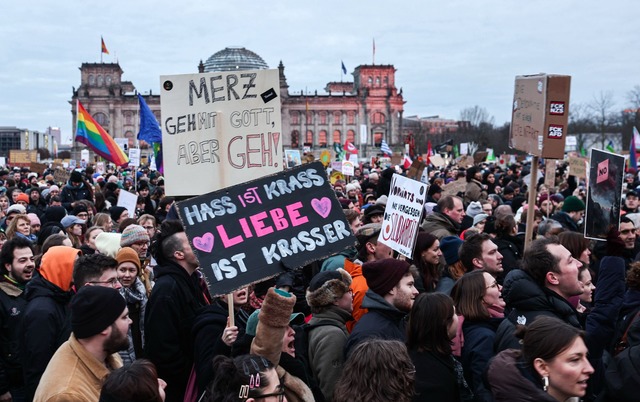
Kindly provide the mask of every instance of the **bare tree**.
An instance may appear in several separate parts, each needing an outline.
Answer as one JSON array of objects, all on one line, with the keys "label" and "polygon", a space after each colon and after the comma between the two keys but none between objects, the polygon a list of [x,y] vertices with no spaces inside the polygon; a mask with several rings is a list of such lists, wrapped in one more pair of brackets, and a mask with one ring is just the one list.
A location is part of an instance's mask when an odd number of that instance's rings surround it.
[{"label": "bare tree", "polygon": [[589,107],[584,104],[580,104],[576,103],[571,105],[569,111],[569,119],[568,130],[569,134],[575,135],[577,144],[577,151],[579,152],[583,149],[587,149],[594,145],[592,141],[588,141],[588,137],[586,134],[593,132],[595,129],[594,118]]},{"label": "bare tree", "polygon": [[598,133],[600,137],[600,145],[604,150],[605,145],[607,130],[610,126],[615,125],[616,118],[613,114],[612,110],[615,103],[613,100],[613,92],[609,91],[601,91],[598,95],[594,95],[593,101],[588,104],[588,107],[594,115],[594,119]]},{"label": "bare tree", "polygon": [[640,109],[640,85],[636,85],[634,88],[627,93],[627,98],[633,108],[638,109]]},{"label": "bare tree", "polygon": [[494,117],[490,115],[486,108],[476,105],[472,107],[468,107],[464,109],[460,112],[460,121],[469,121],[474,128],[478,128],[483,123],[487,123],[492,126],[494,125]]}]

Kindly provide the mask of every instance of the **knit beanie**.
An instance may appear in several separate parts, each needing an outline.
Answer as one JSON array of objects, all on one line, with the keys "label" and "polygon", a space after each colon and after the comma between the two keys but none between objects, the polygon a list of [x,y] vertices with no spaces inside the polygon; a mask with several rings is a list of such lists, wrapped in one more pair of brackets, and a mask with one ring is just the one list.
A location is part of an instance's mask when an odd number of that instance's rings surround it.
[{"label": "knit beanie", "polygon": [[474,216],[473,225],[471,226],[474,226],[479,223],[487,219],[489,215],[482,213],[481,213]]},{"label": "knit beanie", "polygon": [[71,215],[75,215],[76,216],[80,213],[88,213],[88,210],[86,206],[82,203],[78,203],[73,209],[71,213]]},{"label": "knit beanie", "polygon": [[121,247],[120,242],[121,234],[115,233],[102,232],[97,236],[95,240],[96,248],[100,253],[111,257],[116,258],[117,253]]},{"label": "knit beanie", "polygon": [[74,183],[82,183],[83,181],[83,177],[81,173],[77,171],[73,170],[75,171],[72,171],[70,177],[69,182]]},{"label": "knit beanie", "polygon": [[40,225],[41,223],[39,217],[34,213],[28,213],[27,215],[30,220],[30,224],[33,225]]},{"label": "knit beanie", "polygon": [[362,267],[363,276],[365,277],[369,289],[381,296],[384,296],[398,284],[404,275],[406,275],[409,271],[410,266],[408,262],[391,258],[366,262]]},{"label": "knit beanie", "polygon": [[119,265],[125,262],[129,262],[133,263],[137,268],[139,272],[141,268],[139,254],[132,248],[128,247],[123,247],[117,252],[116,259]]},{"label": "knit beanie", "polygon": [[570,196],[565,199],[562,207],[562,211],[567,212],[585,211],[585,204],[582,200],[575,196]]},{"label": "knit beanie", "polygon": [[452,265],[456,263],[460,259],[459,252],[460,247],[463,242],[458,236],[447,236],[442,238],[440,244],[440,249],[442,252],[445,259],[447,265]]},{"label": "knit beanie", "polygon": [[349,287],[352,280],[351,276],[343,268],[339,268],[335,271],[324,271],[319,273],[313,277],[306,292],[306,298],[307,302],[310,307],[322,307],[331,305],[349,291]]},{"label": "knit beanie", "polygon": [[18,201],[22,201],[28,204],[29,204],[29,196],[25,193],[20,193],[16,198],[16,204]]},{"label": "knit beanie", "polygon": [[150,240],[149,236],[146,230],[142,226],[138,225],[128,225],[124,230],[121,237],[120,244],[121,247],[125,247],[141,241],[149,242]]},{"label": "knit beanie", "polygon": [[18,204],[14,204],[10,206],[9,206],[6,213],[7,216],[13,213],[24,214],[26,214],[26,208],[22,205]]},{"label": "knit beanie", "polygon": [[109,210],[110,215],[113,221],[113,222],[117,222],[120,218],[123,212],[127,210],[125,207],[119,206],[112,206]]},{"label": "knit beanie", "polygon": [[476,216],[478,214],[482,212],[482,204],[478,201],[471,201],[466,210],[466,215],[470,216],[472,218]]},{"label": "knit beanie", "polygon": [[71,321],[72,331],[77,339],[85,339],[94,336],[112,325],[116,320],[124,311],[126,307],[125,299],[121,296],[118,290],[112,288],[100,286],[84,286],[76,293],[71,302]]}]

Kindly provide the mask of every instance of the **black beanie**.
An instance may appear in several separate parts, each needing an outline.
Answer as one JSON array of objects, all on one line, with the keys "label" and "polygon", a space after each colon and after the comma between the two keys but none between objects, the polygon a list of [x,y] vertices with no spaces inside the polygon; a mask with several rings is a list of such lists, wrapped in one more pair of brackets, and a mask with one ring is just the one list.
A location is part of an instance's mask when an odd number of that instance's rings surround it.
[{"label": "black beanie", "polygon": [[81,173],[75,170],[71,172],[71,173],[69,181],[73,183],[82,183],[83,181],[83,177]]},{"label": "black beanie", "polygon": [[114,323],[119,316],[123,313],[126,307],[126,303],[124,299],[116,289],[108,287],[96,286],[83,286],[73,298],[71,302],[71,321],[72,331],[77,339],[83,339],[91,337],[99,333],[107,328]]},{"label": "black beanie", "polygon": [[381,296],[384,296],[398,284],[404,275],[406,275],[409,271],[410,266],[408,262],[391,258],[378,260],[365,263],[362,267],[362,273],[366,280],[369,289]]},{"label": "black beanie", "polygon": [[112,206],[109,210],[110,215],[113,222],[116,223],[120,218],[123,212],[127,210],[125,207],[119,206]]}]

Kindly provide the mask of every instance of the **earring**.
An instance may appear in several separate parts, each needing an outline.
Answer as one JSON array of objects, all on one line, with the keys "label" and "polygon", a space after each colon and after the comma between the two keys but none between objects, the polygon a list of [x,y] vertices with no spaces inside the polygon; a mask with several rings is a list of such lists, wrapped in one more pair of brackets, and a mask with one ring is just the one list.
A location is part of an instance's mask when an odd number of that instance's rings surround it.
[{"label": "earring", "polygon": [[542,376],[543,384],[543,391],[547,392],[549,387],[549,378],[548,376],[544,376],[543,378]]}]

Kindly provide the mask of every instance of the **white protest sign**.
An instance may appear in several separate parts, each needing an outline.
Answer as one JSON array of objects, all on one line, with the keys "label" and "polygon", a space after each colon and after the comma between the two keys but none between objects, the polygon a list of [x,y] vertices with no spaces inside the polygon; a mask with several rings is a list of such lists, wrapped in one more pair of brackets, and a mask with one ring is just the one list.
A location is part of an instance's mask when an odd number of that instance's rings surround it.
[{"label": "white protest sign", "polygon": [[469,152],[469,144],[467,143],[462,143],[461,142],[459,151],[460,155],[467,155]]},{"label": "white protest sign", "polygon": [[354,164],[349,160],[343,160],[342,163],[341,169],[342,173],[346,176],[353,176],[354,174]]},{"label": "white protest sign", "polygon": [[137,195],[124,190],[120,190],[117,202],[117,206],[125,207],[129,213],[129,217],[134,218],[136,209],[137,200],[138,196]]},{"label": "white protest sign", "polygon": [[140,149],[138,148],[131,148],[130,147],[128,157],[129,155],[129,166],[133,166],[138,167],[140,166]]},{"label": "white protest sign", "polygon": [[367,144],[367,128],[365,124],[361,124],[360,127],[360,143],[363,144]]},{"label": "white protest sign", "polygon": [[[164,174],[166,194],[171,196],[182,195],[199,195],[282,171],[283,157],[281,118],[281,101],[279,97],[279,72],[275,69],[160,76]],[[197,186],[190,179],[198,178]]]},{"label": "white protest sign", "polygon": [[397,174],[393,174],[392,181],[384,215],[381,231],[378,240],[407,257],[412,258],[413,250],[422,217],[424,203],[426,198],[428,185],[412,179],[407,178]]},{"label": "white protest sign", "polygon": [[96,173],[102,174],[101,175],[105,173],[105,165],[103,161],[101,161],[96,163]]}]

